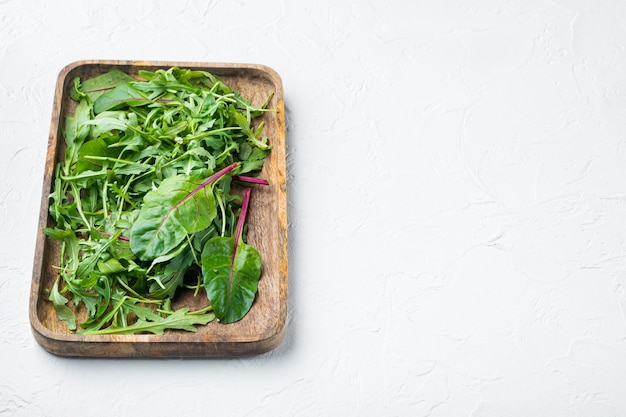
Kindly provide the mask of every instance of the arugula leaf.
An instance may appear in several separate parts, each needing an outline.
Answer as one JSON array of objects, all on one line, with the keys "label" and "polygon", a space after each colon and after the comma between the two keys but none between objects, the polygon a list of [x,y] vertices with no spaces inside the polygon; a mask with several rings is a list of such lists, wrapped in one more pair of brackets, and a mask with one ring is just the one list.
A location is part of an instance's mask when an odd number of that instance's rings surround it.
[{"label": "arugula leaf", "polygon": [[86,99],[82,99],[77,106],[73,116],[67,116],[65,126],[63,133],[67,147],[65,156],[64,173],[67,174],[70,170],[70,168],[76,159],[79,148],[88,136],[90,131],[90,126],[85,124],[91,118],[91,107]]},{"label": "arugula leaf", "polygon": [[64,230],[57,228],[43,228],[42,230],[46,236],[56,240],[63,240],[70,237],[74,235],[74,232],[71,231],[66,229]]},{"label": "arugula leaf", "polygon": [[158,335],[164,334],[166,329],[176,329],[197,332],[196,325],[205,325],[215,319],[215,315],[211,313],[197,314],[189,313],[189,308],[181,308],[171,314],[164,317],[157,314],[144,314],[146,318],[140,318],[135,323],[125,326],[113,325],[103,329],[81,331],[80,334],[121,334],[152,333]]},{"label": "arugula leaf", "polygon": [[263,125],[259,129],[253,130],[250,125],[250,119],[244,115],[236,111],[232,111],[231,116],[236,124],[241,128],[243,132],[247,137],[248,141],[253,144],[257,147],[262,150],[268,150],[272,148],[267,144],[267,138],[263,137],[261,139],[260,135]]},{"label": "arugula leaf", "polygon": [[54,284],[50,293],[48,300],[52,302],[55,310],[59,318],[60,319],[66,322],[69,330],[76,330],[76,320],[74,312],[67,306],[68,299],[61,295],[58,290],[58,279]]}]

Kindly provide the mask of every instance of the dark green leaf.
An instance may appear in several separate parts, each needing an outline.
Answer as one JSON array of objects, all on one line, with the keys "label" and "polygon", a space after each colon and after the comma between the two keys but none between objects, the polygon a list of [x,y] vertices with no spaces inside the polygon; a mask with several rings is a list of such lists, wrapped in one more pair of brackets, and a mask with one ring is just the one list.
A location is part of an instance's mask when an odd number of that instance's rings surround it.
[{"label": "dark green leaf", "polygon": [[129,84],[122,84],[103,94],[95,101],[93,107],[96,114],[109,110],[117,108],[124,105],[135,106],[139,106],[147,104],[151,102],[144,94]]},{"label": "dark green leaf", "polygon": [[85,142],[80,148],[77,155],[77,162],[75,168],[75,173],[81,173],[87,171],[99,171],[105,164],[103,163],[107,160],[102,158],[116,158],[121,150],[109,147],[109,145],[104,139],[96,139]]},{"label": "dark green leaf", "polygon": [[254,300],[261,272],[261,258],[256,249],[241,242],[237,245],[236,254],[233,256],[235,238],[216,237],[208,241],[204,247],[202,254],[202,268],[205,288],[215,314],[222,323],[230,323],[240,320],[249,310]]},{"label": "dark green leaf", "polygon": [[83,81],[82,86],[82,90],[89,98],[93,102],[102,94],[120,85],[137,80],[131,76],[119,70],[112,70],[99,76]]}]

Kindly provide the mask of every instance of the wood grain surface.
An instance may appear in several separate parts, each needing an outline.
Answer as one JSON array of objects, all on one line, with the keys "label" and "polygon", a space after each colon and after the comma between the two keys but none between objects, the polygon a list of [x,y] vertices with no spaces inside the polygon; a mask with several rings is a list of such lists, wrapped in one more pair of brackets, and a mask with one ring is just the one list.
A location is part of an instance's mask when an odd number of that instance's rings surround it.
[{"label": "wood grain surface", "polygon": [[[288,281],[285,143],[284,108],[282,82],[278,74],[267,66],[250,64],[120,61],[94,61],[78,61],[67,66],[60,72],[57,82],[53,107],[41,202],[29,307],[31,329],[36,340],[46,350],[56,355],[96,357],[231,357],[257,354],[269,351],[280,344],[285,335],[286,325]],[[168,331],[163,335],[142,334],[138,335],[78,335],[68,330],[64,322],[58,320],[52,304],[46,300],[46,291],[51,288],[57,276],[55,268],[59,261],[59,245],[41,232],[42,228],[50,226],[51,220],[47,213],[55,164],[62,158],[64,146],[62,131],[65,117],[74,111],[76,103],[68,96],[74,77],[92,78],[115,68],[137,77],[139,70],[154,70],[173,66],[208,71],[218,76],[226,83],[255,105],[262,105],[270,93],[275,93],[269,107],[278,111],[265,113],[262,117],[265,122],[264,134],[268,137],[272,150],[261,173],[271,184],[267,187],[255,187],[252,194],[247,222],[248,226],[248,243],[256,247],[263,258],[263,268],[257,296],[249,313],[240,322],[224,325],[216,321],[198,327],[197,333],[181,331]],[[174,308],[185,305],[193,309],[205,307],[208,299],[202,294],[196,297],[190,292],[182,292],[173,303]],[[77,310],[77,319],[85,318],[85,312]]]}]

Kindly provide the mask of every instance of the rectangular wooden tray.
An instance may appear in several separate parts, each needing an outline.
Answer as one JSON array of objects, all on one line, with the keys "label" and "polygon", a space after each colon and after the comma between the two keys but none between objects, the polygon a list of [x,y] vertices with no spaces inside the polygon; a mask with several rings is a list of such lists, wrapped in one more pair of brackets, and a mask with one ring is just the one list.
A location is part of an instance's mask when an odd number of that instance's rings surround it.
[{"label": "rectangular wooden tray", "polygon": [[[29,311],[31,327],[34,337],[43,348],[56,355],[90,357],[230,357],[259,354],[270,350],[281,344],[286,330],[287,296],[288,284],[286,186],[284,108],[282,82],[278,74],[266,66],[250,64],[120,61],[93,61],[73,62],[60,72],[57,82],[53,107],[45,169],[31,289]],[[54,266],[58,265],[59,245],[41,232],[42,228],[50,226],[52,221],[48,214],[49,198],[55,165],[63,158],[64,140],[61,134],[66,115],[73,113],[76,105],[69,95],[73,79],[79,77],[84,80],[116,68],[136,77],[139,70],[166,69],[173,66],[208,71],[217,76],[257,106],[262,105],[270,93],[274,93],[269,107],[278,111],[265,113],[265,132],[273,149],[264,165],[262,176],[269,180],[270,186],[255,188],[247,220],[248,228],[248,243],[256,247],[263,258],[263,269],[256,300],[248,314],[238,322],[226,325],[214,321],[205,326],[198,326],[198,332],[169,331],[162,335],[143,334],[137,335],[81,335],[72,333],[57,316],[52,304],[46,300],[46,290],[51,288],[57,276]],[[206,306],[206,298],[183,295],[177,303],[195,308]]]}]

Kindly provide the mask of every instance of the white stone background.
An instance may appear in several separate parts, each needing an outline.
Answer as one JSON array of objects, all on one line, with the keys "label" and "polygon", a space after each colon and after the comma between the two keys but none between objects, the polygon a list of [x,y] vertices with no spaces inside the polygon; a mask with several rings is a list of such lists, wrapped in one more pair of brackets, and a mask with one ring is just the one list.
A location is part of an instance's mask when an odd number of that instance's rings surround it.
[{"label": "white stone background", "polygon": [[[1,0],[0,9],[0,416],[128,415],[235,416],[452,416],[495,417],[626,416],[626,5],[621,0],[474,0],[402,1],[398,0],[289,2],[285,1],[82,1]],[[272,67],[282,76],[287,112],[290,282],[288,332],[285,341],[275,351],[251,358],[222,360],[134,360],[68,359],[47,354],[32,338],[28,320],[28,302],[43,169],[56,75],[64,65],[80,59],[118,59],[261,63]]]}]

